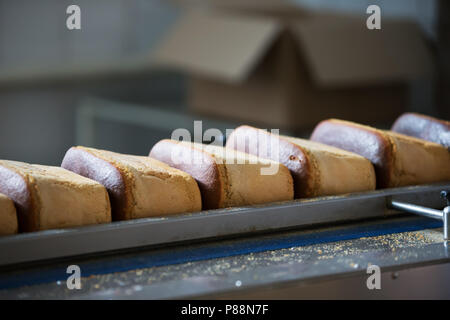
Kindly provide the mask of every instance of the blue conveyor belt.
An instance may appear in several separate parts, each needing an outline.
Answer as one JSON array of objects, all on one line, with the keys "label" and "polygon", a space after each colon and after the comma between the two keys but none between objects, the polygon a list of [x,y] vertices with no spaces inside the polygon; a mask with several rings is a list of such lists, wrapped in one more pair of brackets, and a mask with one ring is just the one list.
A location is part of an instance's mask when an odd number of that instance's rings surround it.
[{"label": "blue conveyor belt", "polygon": [[416,217],[410,219],[398,221],[394,220],[386,220],[380,223],[368,224],[357,224],[330,230],[329,229],[306,232],[297,232],[281,233],[268,236],[249,237],[239,240],[216,241],[212,243],[194,244],[142,251],[131,254],[122,254],[85,261],[75,258],[69,262],[57,263],[52,266],[30,269],[26,271],[17,271],[0,274],[0,289],[3,289],[54,282],[58,281],[65,282],[67,278],[66,269],[69,264],[78,264],[82,271],[82,276],[87,277],[92,275],[107,274],[118,272],[198,261],[246,254],[280,249],[356,239],[364,237],[371,237],[397,233],[442,227],[442,221]]}]

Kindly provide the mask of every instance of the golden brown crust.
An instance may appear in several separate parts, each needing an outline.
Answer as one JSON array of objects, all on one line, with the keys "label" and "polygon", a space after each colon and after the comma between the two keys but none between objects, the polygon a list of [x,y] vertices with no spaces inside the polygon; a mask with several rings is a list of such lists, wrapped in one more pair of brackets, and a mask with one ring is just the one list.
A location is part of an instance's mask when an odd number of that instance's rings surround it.
[{"label": "golden brown crust", "polygon": [[273,161],[261,159],[248,154],[217,146],[183,142],[172,140],[162,140],[154,146],[150,153],[150,155],[179,169],[184,170],[193,176],[201,187],[203,199],[209,209],[266,203],[293,199],[294,191],[292,178],[287,168],[283,165]]},{"label": "golden brown crust", "polygon": [[13,200],[16,208],[20,232],[26,232],[49,229],[70,227],[111,221],[111,215],[108,195],[104,187],[94,181],[84,178],[62,168],[28,164],[20,162],[0,160],[0,191]]},{"label": "golden brown crust", "polygon": [[[223,177],[227,175],[223,171],[225,166],[219,166],[211,155],[207,153],[197,149],[192,146],[180,145],[175,141],[166,139],[160,141],[154,145],[150,152],[149,156],[165,163],[173,167],[188,173],[197,181],[202,197],[202,207],[205,209],[215,209],[221,207],[225,197],[224,190],[224,184]],[[179,159],[197,159],[198,164],[194,166],[185,161],[181,161],[175,164],[172,154],[177,151]]]},{"label": "golden brown crust", "polygon": [[385,188],[390,186],[392,173],[394,169],[394,163],[393,144],[390,138],[383,131],[367,126],[360,125],[356,123],[334,119],[322,121],[317,125],[312,134],[310,140],[319,142],[349,151],[363,156],[371,161],[375,168],[377,180],[377,188]]},{"label": "golden brown crust", "polygon": [[424,115],[416,113],[405,113],[396,120],[391,129],[392,131],[426,140],[440,144],[450,149],[450,121],[447,121]]},{"label": "golden brown crust", "polygon": [[450,152],[446,148],[439,144],[421,139],[390,131],[384,131],[391,139],[394,147],[395,163],[395,167],[391,181],[391,187],[430,183],[445,181],[450,181]]},{"label": "golden brown crust", "polygon": [[369,161],[358,155],[318,143],[298,138],[276,135],[266,131],[248,126],[240,126],[234,130],[227,140],[227,147],[241,151],[246,151],[259,156],[280,162],[288,168],[294,180],[295,198],[303,198],[334,194],[372,190],[375,188],[375,178],[372,166]]},{"label": "golden brown crust", "polygon": [[191,176],[179,170],[174,169],[159,161],[148,157],[129,155],[79,146],[71,148],[67,153],[63,161],[62,166],[79,174],[99,182],[107,188],[111,198],[115,220],[121,220],[157,216],[163,216],[172,214],[201,211],[201,196],[196,182]]},{"label": "golden brown crust", "polygon": [[14,234],[18,232],[18,226],[17,215],[15,207],[13,201],[4,195],[0,193],[0,236]]},{"label": "golden brown crust", "polygon": [[[300,146],[292,143],[281,137],[277,137],[266,132],[249,126],[244,125],[235,129],[229,137],[228,136],[226,147],[234,149],[243,152],[280,162],[289,169],[294,181],[295,198],[309,197],[313,196],[315,179],[313,179],[314,172],[310,158],[307,154],[307,150],[305,150]],[[266,155],[260,154],[258,147],[263,143],[271,144],[278,141],[279,145],[280,154],[271,153],[269,147]]]},{"label": "golden brown crust", "polygon": [[377,176],[377,188],[383,188],[437,182],[450,180],[450,171],[448,166],[450,153],[442,146],[431,142],[388,131],[379,130],[374,128],[342,120],[330,119],[321,122],[314,130],[311,139],[362,155],[371,161],[375,168]]},{"label": "golden brown crust", "polygon": [[67,152],[62,162],[61,167],[73,172],[101,183],[108,191],[111,203],[112,217],[114,221],[131,219],[131,209],[133,201],[131,190],[131,177],[127,177],[124,172],[119,166],[105,160],[97,157],[79,147],[72,147]]},{"label": "golden brown crust", "polygon": [[0,192],[12,199],[15,204],[18,216],[19,230],[23,232],[39,230],[39,223],[38,214],[39,210],[38,205],[38,198],[35,193],[36,189],[33,185],[32,181],[12,168],[6,166],[0,165],[0,184]]}]

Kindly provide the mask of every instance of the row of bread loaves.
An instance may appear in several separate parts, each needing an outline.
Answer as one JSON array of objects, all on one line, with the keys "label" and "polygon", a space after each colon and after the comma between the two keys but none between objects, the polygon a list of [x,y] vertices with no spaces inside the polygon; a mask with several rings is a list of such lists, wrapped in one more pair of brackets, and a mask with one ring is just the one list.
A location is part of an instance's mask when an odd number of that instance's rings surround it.
[{"label": "row of bread loaves", "polygon": [[[248,126],[237,127],[229,137],[225,147],[167,140],[160,141],[151,149],[149,157],[128,155],[84,147],[74,147],[68,150],[60,167],[33,165],[14,161],[0,160],[0,235],[59,228],[72,227],[115,221],[199,211],[203,209],[211,209],[258,204],[287,200],[374,190],[380,188],[429,183],[450,180],[449,122],[416,114],[405,114],[396,121],[391,131],[385,131],[354,123],[332,119],[323,121],[317,126],[309,140],[273,134],[266,131]],[[422,130],[414,127],[417,122]]]}]

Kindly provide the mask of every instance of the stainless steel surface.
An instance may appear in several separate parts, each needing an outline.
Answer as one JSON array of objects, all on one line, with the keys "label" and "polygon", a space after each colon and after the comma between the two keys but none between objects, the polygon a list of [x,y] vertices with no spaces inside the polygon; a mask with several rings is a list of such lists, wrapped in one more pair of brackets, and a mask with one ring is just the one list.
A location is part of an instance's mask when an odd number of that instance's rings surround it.
[{"label": "stainless steel surface", "polygon": [[419,214],[419,215],[439,220],[443,220],[443,215],[442,211],[433,209],[408,203],[401,202],[397,201],[391,201],[390,206],[394,209],[411,213]]},{"label": "stainless steel surface", "polygon": [[411,213],[434,219],[443,221],[443,228],[444,240],[448,240],[450,232],[449,231],[449,222],[448,224],[450,210],[449,197],[449,193],[446,191],[441,191],[441,197],[445,199],[447,203],[447,207],[442,210],[438,210],[417,205],[414,204],[397,201],[391,199],[387,205],[391,208]]},{"label": "stainless steel surface", "polygon": [[443,226],[444,238],[445,240],[449,240],[450,230],[449,232],[450,224],[449,220],[450,218],[450,206],[447,206],[443,211]]},{"label": "stainless steel surface", "polygon": [[[64,280],[0,291],[0,299],[168,299],[191,298],[245,298],[256,299],[335,298],[362,298],[366,299],[385,298],[417,298],[421,299],[436,298],[450,298],[449,252],[442,239],[442,230],[438,228],[411,232],[407,232],[303,246],[294,246],[287,248],[184,263],[146,268],[139,268],[121,272],[85,276],[82,261],[75,259],[54,267],[63,270],[70,264],[80,264],[82,277],[80,290],[68,290]],[[367,270],[368,265],[379,265],[382,274],[381,290],[369,290],[366,285],[368,275]],[[322,228],[314,231],[294,231],[280,235],[261,236],[275,240],[283,236],[342,230],[352,226],[346,226]],[[179,249],[190,253],[196,248],[215,247],[216,243],[186,245]],[[152,259],[154,251],[150,253],[134,253],[145,260]],[[248,240],[240,238],[226,241],[231,244]],[[99,257],[97,264],[107,265],[108,261]],[[354,223],[358,226],[373,224],[377,222]],[[412,219],[405,217],[392,220],[403,220]],[[160,250],[173,252],[173,248]],[[121,255],[110,258],[122,259]]]},{"label": "stainless steel surface", "polygon": [[386,207],[388,200],[392,197],[399,201],[410,202],[429,207],[441,207],[442,203],[438,191],[449,188],[448,184],[431,185],[379,190],[365,193],[311,199],[307,199],[256,206],[221,209],[163,218],[151,218],[61,230],[52,230],[4,237],[0,239],[0,266],[42,260],[103,252],[107,251],[168,244],[182,241],[203,239],[264,231],[270,231],[288,228],[306,227],[319,224],[359,220],[386,216],[396,212]]},{"label": "stainless steel surface", "polygon": [[[138,288],[126,285],[90,292],[70,297],[74,299],[163,299],[194,298],[198,299],[235,298],[273,299],[278,297],[288,299],[299,298],[321,298],[325,297],[341,299],[345,296],[353,298],[362,298],[359,294],[365,292],[366,299],[393,295],[388,289],[386,282],[382,280],[382,290],[368,290],[366,286],[367,275],[367,266],[376,264],[385,273],[399,272],[432,265],[449,264],[449,251],[443,244],[440,230],[433,229],[419,232],[412,232],[344,241],[252,254],[240,258],[242,262],[235,263],[236,258],[228,258],[199,263],[199,270],[193,274],[188,273],[189,268],[181,272],[189,275],[174,278],[166,281],[155,281]],[[408,282],[401,287],[393,288],[402,293],[401,298],[412,296],[428,298],[433,291],[442,298],[450,298],[450,275],[426,273],[414,282]],[[343,283],[333,293],[326,284],[340,279]],[[308,291],[313,287],[324,283],[324,291],[316,293]],[[282,289],[297,287],[286,296],[279,296]],[[361,281],[354,281],[355,277]]]},{"label": "stainless steel surface", "polygon": [[239,291],[233,291],[198,297],[196,298],[219,299],[244,299],[249,300],[272,299],[385,299],[431,299],[435,300],[440,299],[450,300],[450,279],[450,263],[439,263],[430,265],[408,268],[382,271],[380,278],[381,290],[369,290],[366,285],[368,274],[362,273],[347,276],[328,279],[318,279],[315,281],[304,281],[274,284],[254,289],[250,289]]}]

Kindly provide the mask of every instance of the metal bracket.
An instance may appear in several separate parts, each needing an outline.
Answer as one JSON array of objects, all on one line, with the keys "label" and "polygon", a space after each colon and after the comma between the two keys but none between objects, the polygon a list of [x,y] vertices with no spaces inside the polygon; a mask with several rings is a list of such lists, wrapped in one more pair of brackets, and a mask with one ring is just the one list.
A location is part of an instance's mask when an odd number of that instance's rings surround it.
[{"label": "metal bracket", "polygon": [[443,226],[444,240],[449,240],[449,236],[450,232],[449,230],[450,224],[450,191],[441,191],[440,196],[446,200],[447,206],[442,210],[438,210],[425,207],[408,203],[393,200],[390,198],[388,202],[388,207],[394,209],[410,213],[413,213],[418,215],[435,219],[443,221]]}]

